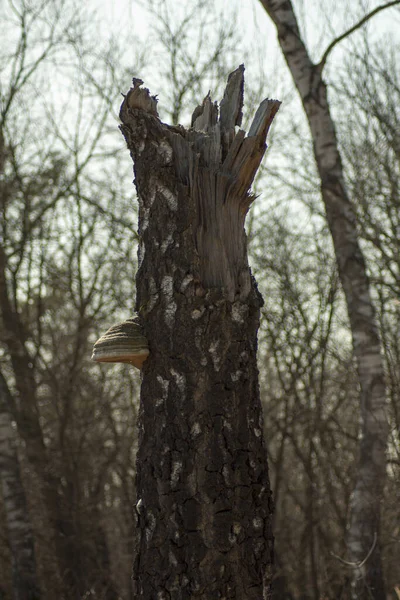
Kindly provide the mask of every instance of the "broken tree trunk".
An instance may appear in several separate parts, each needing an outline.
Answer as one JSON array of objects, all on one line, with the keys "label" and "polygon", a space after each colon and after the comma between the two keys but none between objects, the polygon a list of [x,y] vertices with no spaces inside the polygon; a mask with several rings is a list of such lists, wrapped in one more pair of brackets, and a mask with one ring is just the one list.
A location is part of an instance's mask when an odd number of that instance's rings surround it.
[{"label": "broken tree trunk", "polygon": [[386,595],[380,544],[380,507],[386,475],[386,448],[388,431],[383,360],[381,356],[378,329],[364,257],[359,243],[356,218],[346,187],[342,163],[327,95],[327,87],[322,77],[325,58],[318,64],[313,64],[301,36],[291,0],[261,0],[262,5],[276,26],[280,45],[300,96],[309,124],[314,144],[314,154],[321,182],[321,193],[325,205],[326,217],[332,237],[340,279],[345,294],[353,342],[354,355],[357,361],[360,390],[361,439],[355,485],[351,501],[347,544],[352,570],[352,598],[359,600],[386,600]]},{"label": "broken tree trunk", "polygon": [[248,135],[238,128],[242,118],[244,66],[230,74],[220,109],[208,95],[194,112],[190,129],[165,125],[158,118],[155,100],[136,78],[121,107],[122,130],[133,158],[139,205],[139,267],[137,275],[137,307],[149,345],[150,354],[143,366],[140,406],[137,470],[138,522],[134,570],[135,598],[248,598],[268,598],[272,558],[271,499],[257,372],[257,333],[262,300],[248,265],[244,221],[253,197],[248,191],[264,154],[268,130],[280,104],[275,100],[264,100],[257,111]]}]

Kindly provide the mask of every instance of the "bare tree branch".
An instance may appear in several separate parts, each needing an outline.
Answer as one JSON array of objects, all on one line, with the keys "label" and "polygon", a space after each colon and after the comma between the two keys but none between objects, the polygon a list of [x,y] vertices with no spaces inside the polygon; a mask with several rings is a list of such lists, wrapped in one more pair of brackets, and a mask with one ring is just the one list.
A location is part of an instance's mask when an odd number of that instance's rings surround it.
[{"label": "bare tree branch", "polygon": [[319,64],[318,65],[321,74],[324,68],[328,57],[336,45],[342,41],[361,27],[369,20],[374,16],[383,10],[391,7],[400,4],[400,0],[392,0],[392,1],[380,6],[379,6],[363,17],[361,20],[348,30],[338,37],[331,42],[325,51]]}]

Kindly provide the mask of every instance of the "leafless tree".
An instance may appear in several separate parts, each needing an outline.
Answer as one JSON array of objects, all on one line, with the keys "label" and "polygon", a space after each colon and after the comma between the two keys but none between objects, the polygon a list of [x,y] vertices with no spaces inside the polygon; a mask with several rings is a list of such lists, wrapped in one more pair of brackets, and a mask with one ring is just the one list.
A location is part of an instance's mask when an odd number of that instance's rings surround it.
[{"label": "leafless tree", "polygon": [[230,74],[219,111],[208,95],[193,113],[191,129],[164,125],[159,119],[155,100],[136,78],[121,107],[122,130],[133,158],[139,203],[139,227],[141,259],[137,276],[137,308],[151,352],[143,366],[137,468],[138,524],[134,570],[135,594],[141,598],[169,595],[176,598],[218,596],[269,597],[271,557],[270,504],[269,480],[263,436],[256,361],[257,333],[261,300],[248,266],[244,220],[253,197],[248,191],[265,150],[265,139],[280,102],[273,100],[263,100],[247,136],[240,130],[243,102],[244,66]]},{"label": "leafless tree", "polygon": [[[362,439],[360,443],[360,457],[351,506],[348,536],[349,561],[354,565],[352,582],[354,597],[363,598],[373,597],[382,600],[386,597],[381,557],[380,532],[380,506],[386,475],[386,458],[385,454],[388,430],[388,422],[385,399],[384,366],[381,358],[377,319],[372,299],[363,253],[359,242],[356,217],[345,181],[342,161],[327,95],[327,86],[322,76],[327,60],[334,47],[379,11],[373,11],[350,29],[330,43],[317,64],[312,61],[303,41],[291,0],[261,0],[262,4],[276,26],[279,43],[302,101],[311,131],[314,144],[314,154],[321,183],[321,192],[324,203],[328,225],[332,236],[341,283],[345,294],[358,370],[361,394]],[[389,2],[384,7],[393,6],[399,2]]]},{"label": "leafless tree", "polygon": [[[343,75],[335,90],[338,102],[348,102],[357,107],[357,120],[353,114],[347,121],[342,120],[339,125],[342,138],[347,141],[343,145],[348,185],[354,200],[361,238],[369,264],[370,275],[377,312],[386,373],[389,426],[388,464],[382,527],[384,566],[391,589],[398,585],[398,574],[396,565],[400,559],[398,553],[398,524],[397,505],[399,478],[399,424],[400,390],[399,367],[400,285],[400,186],[400,149],[398,104],[400,99],[400,89],[398,57],[395,44],[387,37],[384,43],[357,45],[349,56]],[[352,78],[344,76],[351,68]]]},{"label": "leafless tree", "polygon": [[27,511],[27,505],[25,492],[22,481],[17,450],[17,437],[13,425],[11,410],[11,395],[6,380],[0,370],[0,474],[2,493],[7,530],[7,541],[10,549],[12,569],[12,582],[15,600],[38,600],[40,596],[35,556],[34,538],[30,521]]},{"label": "leafless tree", "polygon": [[[139,382],[133,373],[113,365],[105,371],[89,361],[91,345],[106,327],[131,315],[135,301],[136,241],[130,166],[116,129],[117,94],[127,88],[124,44],[103,45],[92,16],[83,5],[73,9],[68,1],[3,4],[0,43],[2,130],[1,228],[5,278],[0,291],[9,302],[11,319],[0,323],[0,367],[10,396],[1,431],[3,448],[13,437],[12,473],[27,492],[24,531],[33,531],[38,577],[43,596],[51,600],[74,593],[134,600],[130,578],[133,539],[141,513],[133,509],[135,495],[136,414]],[[345,553],[346,522],[353,482],[357,476],[358,384],[343,294],[320,196],[320,180],[313,157],[313,142],[290,89],[285,90],[281,71],[276,84],[284,93],[284,108],[269,138],[269,159],[253,189],[262,195],[246,217],[251,263],[264,298],[259,339],[259,369],[271,479],[276,505],[274,517],[277,563],[274,590],[276,599],[349,598],[349,580],[357,571]],[[325,54],[324,80],[329,77],[330,102],[335,116],[347,191],[353,202],[360,245],[366,259],[387,377],[388,453],[380,541],[388,590],[398,586],[399,394],[399,364],[398,135],[398,88],[395,53],[386,39],[384,48],[374,47],[364,35],[365,47],[349,35],[342,78],[328,70],[332,43]],[[246,56],[236,14],[222,21],[212,3],[203,1],[174,8],[171,3],[147,2],[154,26],[149,43],[139,49],[150,61],[148,75],[160,82],[160,104],[170,123],[189,119],[188,105],[211,89],[218,90],[226,73]],[[5,526],[12,514],[5,497],[0,499],[0,589],[8,600],[18,593],[17,584],[12,585],[11,542]],[[22,406],[7,330],[15,319],[22,331],[19,348],[26,358],[25,374],[33,412]],[[43,480],[47,469],[57,513],[52,532],[61,538],[62,581],[53,578],[57,568]],[[33,470],[32,454],[34,430],[43,461]],[[131,64],[128,75],[139,73],[137,65]],[[276,88],[273,78],[261,85]],[[253,102],[246,93],[248,113]],[[33,569],[22,567],[27,579]]]},{"label": "leafless tree", "polygon": [[[4,7],[8,28],[0,58],[2,73],[1,102],[1,246],[0,251],[1,371],[8,386],[10,410],[18,431],[21,458],[26,468],[22,480],[25,489],[33,486],[34,493],[29,493],[28,512],[36,539],[39,577],[44,598],[84,596],[91,588],[98,598],[117,598],[116,579],[112,577],[107,539],[109,527],[106,516],[111,514],[116,496],[109,491],[123,487],[118,478],[118,463],[124,455],[123,468],[128,470],[133,458],[124,446],[128,430],[131,448],[134,437],[131,433],[135,411],[127,397],[135,390],[135,382],[124,376],[109,396],[104,394],[109,385],[95,365],[88,367],[89,349],[100,327],[120,313],[129,314],[134,297],[128,269],[123,270],[126,280],[116,285],[124,257],[134,270],[135,238],[132,221],[125,217],[126,194],[121,193],[119,177],[125,177],[124,161],[119,155],[122,145],[117,137],[110,107],[119,94],[120,86],[115,45],[108,49],[89,42],[91,33],[85,10],[65,2],[19,3]],[[59,96],[49,84],[49,72],[57,65],[56,80]],[[90,122],[83,117],[88,105],[95,111]],[[100,171],[100,163],[107,156],[108,167]],[[125,516],[132,524],[132,515],[125,510]],[[129,586],[126,580],[123,586],[125,596]]]},{"label": "leafless tree", "polygon": [[[188,108],[204,96],[204,89],[213,89],[214,93],[222,92],[227,72],[238,62],[237,51],[240,38],[240,32],[234,15],[229,16],[221,10],[220,14],[215,14],[218,9],[211,0],[195,0],[177,7],[176,3],[168,1],[162,3],[152,0],[148,0],[145,4],[151,16],[152,30],[149,45],[152,49],[157,76],[162,82],[162,95],[165,106],[160,107],[167,115],[172,124],[189,121],[191,115]],[[241,62],[245,57],[241,56]]]}]

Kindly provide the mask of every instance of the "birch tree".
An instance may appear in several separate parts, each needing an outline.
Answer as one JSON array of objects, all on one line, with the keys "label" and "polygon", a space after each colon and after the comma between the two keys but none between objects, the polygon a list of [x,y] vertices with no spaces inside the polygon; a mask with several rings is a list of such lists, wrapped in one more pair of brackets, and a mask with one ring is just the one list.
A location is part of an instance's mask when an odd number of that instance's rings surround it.
[{"label": "birch tree", "polygon": [[329,56],[336,44],[349,35],[380,10],[399,3],[390,2],[366,15],[359,23],[333,41],[327,48],[318,64],[313,63],[301,35],[291,0],[261,0],[262,5],[276,26],[279,43],[299,94],[309,123],[314,145],[314,155],[321,182],[321,192],[325,207],[327,221],[332,236],[339,275],[346,299],[361,392],[360,407],[362,438],[360,444],[358,469],[351,501],[347,544],[352,575],[352,593],[354,598],[384,600],[386,596],[381,557],[380,538],[380,506],[386,474],[386,460],[385,453],[388,431],[385,397],[384,371],[375,310],[371,298],[370,287],[364,257],[359,243],[356,218],[345,182],[341,157],[327,94],[327,86],[322,75]]}]

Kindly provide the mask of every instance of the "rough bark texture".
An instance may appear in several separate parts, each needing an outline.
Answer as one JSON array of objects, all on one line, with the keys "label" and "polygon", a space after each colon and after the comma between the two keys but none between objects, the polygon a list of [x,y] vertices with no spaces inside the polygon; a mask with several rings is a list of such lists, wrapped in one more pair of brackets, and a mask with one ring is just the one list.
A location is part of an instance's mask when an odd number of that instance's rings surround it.
[{"label": "rough bark texture", "polygon": [[11,396],[6,381],[0,372],[0,470],[1,490],[4,506],[8,541],[11,553],[13,576],[13,584],[14,600],[36,600],[40,599],[40,593],[37,578],[33,536],[28,514],[25,493],[22,483],[19,462],[15,445],[16,437],[12,425],[12,421],[10,413],[10,400]]},{"label": "rough bark texture", "polygon": [[380,506],[386,474],[386,458],[385,454],[388,431],[388,424],[385,406],[385,394],[384,371],[374,307],[372,303],[364,258],[358,240],[356,220],[353,208],[345,186],[343,171],[335,130],[328,103],[326,85],[322,79],[321,66],[312,63],[302,39],[290,0],[260,0],[276,26],[280,45],[300,95],[309,123],[314,143],[314,152],[321,183],[321,190],[335,251],[339,273],[346,299],[361,390],[361,419],[362,437],[355,486],[351,503],[348,537],[348,548],[350,559],[354,564],[352,583],[353,598],[382,600],[386,598],[379,541],[380,519]]},{"label": "rough bark texture", "polygon": [[230,75],[218,118],[218,108],[208,95],[194,112],[191,130],[167,126],[158,120],[155,101],[136,79],[121,108],[122,129],[135,164],[135,180],[139,201],[139,268],[137,276],[137,306],[149,343],[150,355],[143,367],[137,469],[138,521],[134,570],[135,597],[147,599],[226,598],[269,598],[269,583],[272,560],[271,501],[256,362],[257,334],[262,300],[248,267],[244,223],[252,197],[248,191],[266,148],[266,135],[280,102],[265,99],[258,110],[248,136],[234,127],[240,125],[243,100],[243,66]]}]

